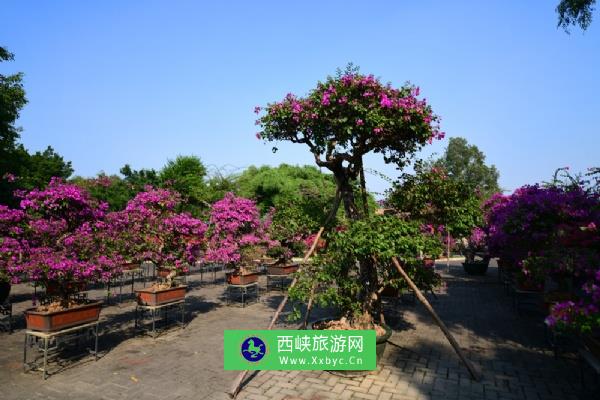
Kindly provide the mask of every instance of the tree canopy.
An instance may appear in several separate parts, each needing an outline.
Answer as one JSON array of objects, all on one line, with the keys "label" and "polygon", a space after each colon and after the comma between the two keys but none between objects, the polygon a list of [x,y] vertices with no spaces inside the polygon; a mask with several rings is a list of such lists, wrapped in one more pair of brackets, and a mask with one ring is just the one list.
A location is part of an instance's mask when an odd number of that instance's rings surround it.
[{"label": "tree canopy", "polygon": [[[281,101],[268,104],[263,115],[255,122],[263,129],[256,135],[268,141],[278,141],[283,140],[306,145],[313,155],[317,165],[328,169],[332,172],[344,203],[347,216],[352,219],[360,218],[361,213],[356,206],[351,182],[357,180],[363,167],[363,155],[372,152],[381,153],[386,162],[396,164],[400,167],[406,164],[407,158],[429,141],[444,136],[437,123],[438,119],[425,100],[418,99],[419,88],[407,85],[397,88],[382,83],[372,75],[362,75],[351,65],[343,72],[339,70],[336,76],[330,76],[323,82],[318,82],[316,87],[305,98],[289,94]],[[258,106],[255,110],[259,114],[262,109]]]},{"label": "tree canopy", "polygon": [[432,167],[442,168],[448,175],[452,179],[457,181],[473,190],[478,190],[486,197],[501,191],[498,183],[499,173],[494,165],[487,166],[485,162],[485,155],[480,151],[476,145],[469,145],[466,139],[459,137],[449,138],[448,145],[443,155],[438,159],[428,164]]},{"label": "tree canopy", "polygon": [[573,25],[579,25],[581,29],[585,31],[589,26],[592,20],[592,13],[593,13],[596,0],[561,0],[556,9],[559,18],[558,23],[558,27],[562,27],[569,34],[569,27]]},{"label": "tree canopy", "polygon": [[[42,188],[47,185],[52,177],[68,178],[73,171],[70,162],[65,162],[63,158],[50,147],[45,150],[30,154],[19,141],[21,128],[15,125],[22,109],[27,103],[25,92],[22,82],[23,73],[17,73],[10,75],[0,75],[0,204],[15,205],[17,201],[12,194],[16,190],[30,190],[34,188]],[[14,55],[4,48],[0,47],[0,62],[13,60]]]}]

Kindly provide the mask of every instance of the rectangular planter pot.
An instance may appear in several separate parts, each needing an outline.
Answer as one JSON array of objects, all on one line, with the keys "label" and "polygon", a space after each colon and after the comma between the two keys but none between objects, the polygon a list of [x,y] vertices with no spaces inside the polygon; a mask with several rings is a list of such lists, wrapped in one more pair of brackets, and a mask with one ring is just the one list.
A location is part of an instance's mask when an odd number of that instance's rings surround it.
[{"label": "rectangular planter pot", "polygon": [[275,265],[271,265],[267,266],[267,273],[270,275],[288,275],[297,271],[300,265],[296,264],[277,264]]},{"label": "rectangular planter pot", "polygon": [[140,305],[144,305],[155,306],[169,303],[185,299],[185,297],[187,286],[185,285],[175,287],[156,291],[148,289],[141,289],[134,291],[136,292],[137,300]]},{"label": "rectangular planter pot", "polygon": [[227,274],[227,283],[233,285],[246,285],[252,283],[257,282],[260,274],[257,272],[245,274],[241,274],[234,272]]},{"label": "rectangular planter pot", "polygon": [[27,309],[24,313],[26,321],[27,329],[45,332],[52,332],[71,327],[97,321],[99,317],[102,305],[102,301],[97,301],[91,303],[78,306],[65,310],[50,312],[38,312],[33,308]]},{"label": "rectangular planter pot", "polygon": [[141,264],[139,263],[129,262],[131,263],[124,263],[122,266],[123,270],[132,270],[141,268]]}]

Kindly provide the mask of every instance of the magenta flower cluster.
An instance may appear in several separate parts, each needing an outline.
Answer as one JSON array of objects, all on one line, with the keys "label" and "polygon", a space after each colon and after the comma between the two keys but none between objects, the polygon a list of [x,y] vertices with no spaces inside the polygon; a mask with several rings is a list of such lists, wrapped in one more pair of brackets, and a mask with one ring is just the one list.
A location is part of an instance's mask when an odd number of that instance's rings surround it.
[{"label": "magenta flower cluster", "polygon": [[[177,213],[176,210],[181,201],[179,195],[169,190],[148,188],[132,199],[122,211],[106,213],[106,204],[95,202],[83,188],[54,179],[44,190],[35,189],[27,193],[21,193],[20,209],[16,210],[0,205],[0,279],[10,278],[14,283],[26,278],[47,287],[51,284],[63,288],[78,287],[82,284],[98,281],[106,281],[121,273],[123,262],[137,262],[150,259],[162,264],[168,263],[178,266],[198,259],[205,244],[206,223],[185,213]],[[58,290],[65,295],[69,290]]]},{"label": "magenta flower cluster", "polygon": [[[426,99],[419,99],[420,92],[419,88],[408,86],[396,89],[389,84],[385,85],[372,75],[349,73],[336,78],[330,78],[325,82],[320,82],[315,89],[304,99],[288,93],[281,102],[270,103],[265,109],[267,114],[256,120],[256,124],[264,128],[257,136],[268,140],[281,139],[288,139],[299,142],[306,142],[297,136],[299,131],[308,140],[318,141],[331,136],[337,131],[340,139],[340,132],[348,132],[348,141],[353,134],[359,134],[370,138],[370,146],[379,147],[383,149],[397,147],[395,141],[407,140],[408,131],[420,140],[442,139],[446,134],[439,129],[440,118],[433,113]],[[254,111],[258,114],[264,109],[256,106]],[[339,145],[346,147],[347,143],[340,142]]]},{"label": "magenta flower cluster", "polygon": [[517,269],[517,276],[528,284],[542,286],[546,277],[560,282],[567,279],[572,281],[580,295],[572,300],[556,304],[552,309],[547,321],[551,325],[558,324],[583,330],[593,325],[600,325],[600,237],[597,227],[600,223],[600,198],[597,192],[588,190],[581,186],[564,187],[531,185],[522,187],[509,196],[497,195],[493,197],[485,204],[488,233],[488,244],[491,255],[499,257],[507,264]]},{"label": "magenta flower cluster", "polygon": [[211,208],[209,225],[208,244],[205,256],[205,261],[227,264],[237,263],[241,260],[242,250],[247,247],[254,246],[261,246],[270,247],[279,244],[269,238],[268,231],[271,222],[270,213],[262,220],[255,201],[236,196],[232,193],[227,193],[223,199],[214,203]]}]

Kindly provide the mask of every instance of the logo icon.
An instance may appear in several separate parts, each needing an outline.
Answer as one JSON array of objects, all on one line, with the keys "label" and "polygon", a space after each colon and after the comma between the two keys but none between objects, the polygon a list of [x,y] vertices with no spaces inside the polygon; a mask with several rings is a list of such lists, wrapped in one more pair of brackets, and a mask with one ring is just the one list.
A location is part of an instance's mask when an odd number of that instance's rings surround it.
[{"label": "logo icon", "polygon": [[263,340],[257,337],[249,337],[242,342],[241,349],[241,353],[244,358],[248,361],[253,362],[257,362],[261,360],[265,356],[266,352],[266,346]]}]

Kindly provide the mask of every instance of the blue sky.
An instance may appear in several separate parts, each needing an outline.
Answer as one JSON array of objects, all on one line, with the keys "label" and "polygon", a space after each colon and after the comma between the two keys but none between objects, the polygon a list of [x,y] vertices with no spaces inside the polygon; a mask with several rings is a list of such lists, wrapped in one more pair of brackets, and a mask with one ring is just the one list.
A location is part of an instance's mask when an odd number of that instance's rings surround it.
[{"label": "blue sky", "polygon": [[[447,136],[461,136],[479,147],[501,172],[500,186],[511,190],[521,185],[549,179],[556,167],[569,165],[574,171],[600,165],[598,123],[600,112],[600,12],[585,33],[574,27],[570,36],[556,27],[555,1],[313,1],[291,2],[107,1],[39,1],[7,0],[1,5],[0,44],[16,54],[15,62],[0,65],[1,73],[23,72],[29,103],[21,114],[22,142],[32,151],[51,145],[72,163],[78,175],[90,176],[102,171],[115,174],[127,162],[135,168],[158,168],[178,154],[196,154],[208,165],[233,170],[255,164],[312,164],[311,156],[303,145],[282,144],[278,153],[255,138],[253,106],[280,99],[288,92],[304,95],[320,80],[352,61],[362,70],[399,86],[407,80],[419,86],[441,120]],[[366,166],[395,178],[397,172],[376,157],[368,157]],[[369,174],[368,188],[381,193],[387,183]],[[421,157],[444,151],[446,139],[423,150]]]}]

